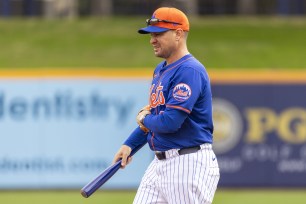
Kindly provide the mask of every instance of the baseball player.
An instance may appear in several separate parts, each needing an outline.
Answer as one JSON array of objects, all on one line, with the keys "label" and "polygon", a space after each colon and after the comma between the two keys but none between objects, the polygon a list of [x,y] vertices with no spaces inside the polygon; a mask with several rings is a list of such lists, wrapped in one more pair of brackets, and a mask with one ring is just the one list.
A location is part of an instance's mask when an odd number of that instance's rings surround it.
[{"label": "baseball player", "polygon": [[165,59],[155,69],[150,90],[149,105],[140,110],[136,118],[139,127],[135,129],[121,147],[115,156],[114,161],[122,158],[122,169],[132,160],[128,156],[133,148],[140,144],[148,143],[155,156],[144,175],[134,200],[134,204],[164,203],[175,204],[181,203],[188,204],[207,204],[212,202],[216,190],[220,175],[216,156],[212,150],[213,134],[212,107],[212,97],[209,77],[203,65],[192,55],[188,51],[186,42],[189,30],[189,20],[183,12],[175,8],[162,7],[156,10],[150,19],[147,19],[147,26],[137,31],[141,34],[151,34],[150,42],[153,48],[155,56]]}]

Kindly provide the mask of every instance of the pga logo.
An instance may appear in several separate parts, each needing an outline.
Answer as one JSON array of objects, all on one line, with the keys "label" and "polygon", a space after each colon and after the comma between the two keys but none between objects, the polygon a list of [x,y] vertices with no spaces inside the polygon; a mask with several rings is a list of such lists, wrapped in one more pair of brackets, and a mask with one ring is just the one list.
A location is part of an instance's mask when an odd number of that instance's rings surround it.
[{"label": "pga logo", "polygon": [[214,127],[214,138],[213,149],[217,154],[221,154],[227,152],[231,150],[238,144],[240,140],[242,135],[243,123],[241,114],[237,107],[230,102],[224,99],[218,98],[213,98],[213,117],[215,129]]}]

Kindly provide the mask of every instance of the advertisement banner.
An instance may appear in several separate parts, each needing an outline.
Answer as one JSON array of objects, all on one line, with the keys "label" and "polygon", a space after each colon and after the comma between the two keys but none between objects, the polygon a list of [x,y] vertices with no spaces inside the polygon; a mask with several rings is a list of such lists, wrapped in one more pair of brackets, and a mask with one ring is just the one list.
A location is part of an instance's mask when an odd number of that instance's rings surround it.
[{"label": "advertisement banner", "polygon": [[233,187],[252,186],[269,187],[267,186],[280,187],[297,187],[306,186],[306,179],[301,179],[306,176],[306,83],[230,83],[217,83],[212,86],[214,98],[214,122],[215,126],[214,139],[214,149],[218,157],[221,173],[220,186]]},{"label": "advertisement banner", "polygon": [[[91,180],[112,163],[114,155],[131,132],[137,127],[136,114],[144,105],[148,104],[149,81],[145,79],[140,80],[126,79],[38,79],[0,79],[0,189],[23,188],[80,188]],[[137,187],[146,168],[153,157],[152,153],[146,145],[139,153],[134,156],[133,163],[123,170],[118,172],[110,181],[105,184],[104,188],[133,188]]]},{"label": "advertisement banner", "polygon": [[[1,75],[0,88],[0,189],[24,189],[81,188],[111,164],[113,157],[121,145],[137,125],[135,120],[137,112],[148,103],[150,75],[146,73],[140,77],[135,77],[136,71],[127,72],[118,77],[116,72],[110,71],[106,78],[102,72],[86,74],[85,70],[81,70],[71,77],[69,72],[50,72],[46,73],[42,72],[29,73],[25,71],[16,73],[8,72]],[[211,72],[213,100],[214,138],[213,148],[217,155],[221,173],[219,187],[306,187],[306,164],[306,73],[300,74],[296,72],[293,78],[286,73],[275,75],[263,73],[259,74],[231,72],[223,72],[217,73]],[[137,188],[143,174],[154,155],[147,145],[134,156],[132,163],[123,170],[119,170],[102,188],[108,189],[118,189]]]}]

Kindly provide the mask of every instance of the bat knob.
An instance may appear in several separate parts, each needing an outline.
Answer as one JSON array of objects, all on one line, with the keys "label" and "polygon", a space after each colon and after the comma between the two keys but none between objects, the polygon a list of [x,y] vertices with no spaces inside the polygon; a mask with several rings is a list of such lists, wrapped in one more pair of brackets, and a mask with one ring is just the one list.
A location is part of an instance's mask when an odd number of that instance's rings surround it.
[{"label": "bat knob", "polygon": [[84,198],[88,198],[89,197],[87,193],[85,191],[81,190],[81,192],[80,190],[81,194]]}]

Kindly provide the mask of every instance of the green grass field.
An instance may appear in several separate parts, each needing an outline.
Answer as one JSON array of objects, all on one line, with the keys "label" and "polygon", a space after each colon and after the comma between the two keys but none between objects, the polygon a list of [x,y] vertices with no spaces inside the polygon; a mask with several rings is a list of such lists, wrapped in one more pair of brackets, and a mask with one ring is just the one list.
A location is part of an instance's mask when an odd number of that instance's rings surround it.
[{"label": "green grass field", "polygon": [[[18,204],[22,203],[31,204],[125,204],[132,203],[135,192],[133,191],[98,191],[89,198],[83,198],[78,191],[2,191],[0,194],[0,202],[7,204]],[[266,189],[258,190],[243,190],[239,189],[233,190],[223,190],[217,190],[213,204],[289,204],[304,204],[306,199],[306,190],[270,190]]]},{"label": "green grass field", "polygon": [[[82,68],[86,67],[111,68],[152,68],[162,59],[154,58],[148,35],[141,35],[137,33],[138,28],[145,26],[145,17],[118,17],[112,18],[81,19],[69,21],[63,20],[54,20],[50,21],[35,19],[22,20],[18,19],[0,19],[0,46],[0,68],[43,68],[47,67],[58,68]],[[208,68],[227,69],[233,68],[280,69],[301,69],[306,68],[305,54],[306,50],[306,18],[283,18],[269,17],[253,18],[221,17],[215,18],[207,17],[191,18],[191,29],[188,42],[190,51]]]}]

